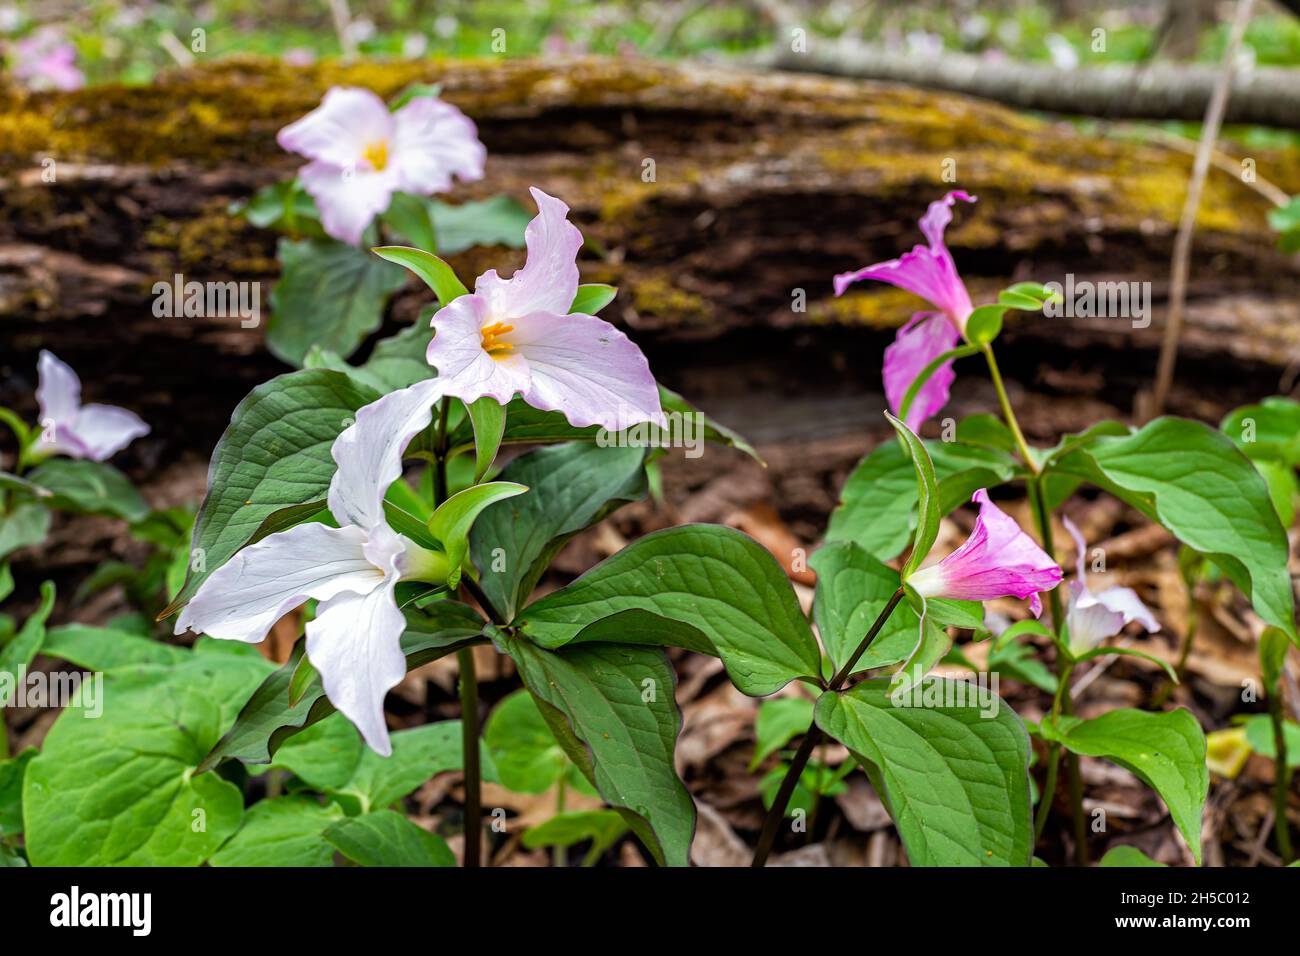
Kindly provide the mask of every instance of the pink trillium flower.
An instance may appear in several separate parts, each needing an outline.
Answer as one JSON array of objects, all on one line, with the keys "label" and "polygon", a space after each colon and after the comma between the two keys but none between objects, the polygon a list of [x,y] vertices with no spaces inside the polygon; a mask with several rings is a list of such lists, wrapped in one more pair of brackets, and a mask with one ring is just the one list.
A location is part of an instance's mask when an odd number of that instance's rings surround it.
[{"label": "pink trillium flower", "polygon": [[[900,258],[881,262],[854,272],[838,274],[834,279],[835,295],[840,296],[853,284],[866,278],[885,282],[929,300],[938,312],[918,312],[900,329],[893,344],[886,349],[883,373],[886,396],[892,411],[898,413],[909,386],[929,363],[955,346],[974,307],[944,241],[944,232],[952,217],[952,207],[957,200],[972,203],[977,200],[963,191],[953,191],[931,204],[919,224],[928,244],[919,244]],[[919,390],[904,421],[913,430],[943,407],[948,400],[950,386],[955,376],[948,361]]]},{"label": "pink trillium flower", "polygon": [[589,314],[568,314],[580,283],[576,257],[583,243],[581,232],[567,220],[568,205],[536,188],[530,189],[540,211],[526,228],[527,263],[507,280],[490,270],[477,278],[475,292],[455,299],[432,316],[435,335],[426,353],[429,364],[436,368],[447,394],[469,403],[487,395],[504,405],[517,393],[535,409],[561,411],[574,427],[598,425],[617,431],[641,422],[665,423],[655,381],[642,351],[612,324]]},{"label": "pink trillium flower", "polygon": [[73,458],[103,461],[127,446],[132,441],[149,433],[150,427],[135,413],[119,407],[100,404],[81,405],[81,383],[75,371],[47,350],[41,350],[38,361],[38,385],[36,393],[40,416],[40,435],[32,451],[38,457],[60,454]]},{"label": "pink trillium flower", "polygon": [[340,434],[331,448],[337,467],[329,488],[327,504],[339,527],[314,522],[295,526],[242,549],[207,578],[176,621],[175,634],[191,630],[215,638],[257,643],[284,614],[313,598],[319,602],[314,619],[306,624],[307,656],[321,676],[327,698],[356,726],[369,746],[385,757],[392,751],[383,715],[384,696],[406,675],[406,661],[399,642],[406,625],[393,590],[402,580],[445,582],[449,565],[445,555],[424,549],[392,529],[384,516],[383,501],[388,487],[401,477],[403,449],[432,419],[431,405],[443,396],[437,380],[427,380],[387,395],[358,411],[355,422]]},{"label": "pink trillium flower", "polygon": [[69,42],[65,41],[57,28],[45,27],[14,45],[13,76],[33,90],[47,90],[52,89],[66,91],[80,89],[85,83],[85,76],[76,65],[76,48]]},{"label": "pink trillium flower", "polygon": [[366,89],[337,87],[329,90],[318,108],[280,131],[276,139],[283,149],[306,156],[312,161],[300,169],[298,177],[319,208],[324,229],[331,236],[355,246],[374,217],[387,210],[394,191],[425,195],[448,190],[457,176],[462,182],[482,179],[487,151],[477,136],[475,124],[457,108],[434,96],[417,97],[392,114],[379,96]]},{"label": "pink trillium flower", "polygon": [[1067,517],[1062,520],[1075,543],[1077,551],[1077,577],[1068,585],[1070,593],[1066,615],[1070,651],[1077,656],[1100,645],[1104,640],[1118,634],[1128,622],[1137,621],[1150,633],[1159,630],[1159,624],[1134,591],[1124,587],[1114,587],[1093,593],[1087,586],[1086,563],[1086,543],[1080,531]]},{"label": "pink trillium flower", "polygon": [[971,499],[981,507],[972,533],[961,546],[935,565],[915,571],[905,582],[923,597],[946,598],[982,601],[1007,596],[1030,600],[1031,611],[1038,618],[1042,608],[1039,593],[1053,589],[1064,578],[1061,569],[1014,521],[991,502],[985,489],[979,489]]}]

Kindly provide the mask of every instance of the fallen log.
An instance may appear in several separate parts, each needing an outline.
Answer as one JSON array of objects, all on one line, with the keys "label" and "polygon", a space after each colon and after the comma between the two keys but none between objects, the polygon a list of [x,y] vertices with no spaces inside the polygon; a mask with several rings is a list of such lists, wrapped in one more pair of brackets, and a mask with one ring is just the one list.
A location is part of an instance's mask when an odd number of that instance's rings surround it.
[{"label": "fallen log", "polygon": [[[979,97],[1022,109],[1117,119],[1202,120],[1219,70],[1213,65],[1170,63],[1122,64],[1064,69],[1048,64],[993,59],[957,51],[946,51],[938,56],[921,56],[861,43],[814,41],[806,51],[779,44],[747,61],[755,67],[897,83]],[[1225,116],[1225,122],[1300,129],[1300,70],[1276,67],[1256,67],[1239,71]]]},{"label": "fallen log", "polygon": [[[95,381],[95,399],[128,404],[159,426],[135,453],[145,462],[187,451],[205,457],[240,396],[284,367],[265,351],[262,328],[242,328],[238,319],[160,318],[153,315],[151,285],[180,273],[190,280],[275,281],[274,235],[227,215],[229,203],[292,173],[300,161],[275,146],[275,131],[313,107],[332,84],[365,85],[388,97],[413,82],[435,82],[477,121],[490,155],[486,180],[456,194],[467,200],[505,191],[523,200],[534,182],[567,199],[589,240],[582,279],[615,283],[622,291],[604,314],[630,328],[665,381],[698,397],[763,411],[753,396],[877,395],[880,348],[919,302],[893,289],[863,285],[837,300],[829,287],[832,274],[901,253],[919,239],[915,221],[929,200],[956,186],[980,195],[949,232],[950,244],[977,300],[1016,280],[1150,282],[1154,320],[1144,329],[1117,318],[1023,319],[1008,326],[1008,374],[1034,386],[1047,362],[1065,383],[1085,354],[1103,377],[1088,381],[1088,394],[1121,395],[1150,374],[1160,333],[1163,283],[1190,159],[1166,148],[1091,135],[971,99],[863,82],[592,58],[558,62],[509,61],[335,65],[301,68],[244,59],[171,74],[147,89],[106,87],[65,94],[0,93],[0,329],[4,344],[0,403],[30,410],[36,350],[48,346]],[[1210,177],[1199,217],[1183,355],[1189,381],[1206,369],[1229,380],[1213,399],[1224,404],[1266,394],[1300,353],[1300,285],[1294,261],[1278,253],[1264,219],[1270,203],[1236,178],[1217,171]],[[1255,155],[1259,173],[1291,192],[1300,191],[1300,159],[1294,151]],[[520,259],[518,253],[478,248],[452,260],[464,277]],[[414,281],[394,302],[386,333],[413,319],[430,295]],[[1172,407],[1212,416],[1203,390],[1186,389]]]}]

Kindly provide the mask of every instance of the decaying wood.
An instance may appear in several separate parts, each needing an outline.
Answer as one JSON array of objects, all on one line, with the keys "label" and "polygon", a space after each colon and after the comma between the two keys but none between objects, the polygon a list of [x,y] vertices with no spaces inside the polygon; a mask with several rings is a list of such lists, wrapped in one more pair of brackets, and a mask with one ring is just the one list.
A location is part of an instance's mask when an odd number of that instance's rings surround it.
[{"label": "decaying wood", "polygon": [[[205,456],[240,396],[284,367],[265,352],[262,329],[241,329],[238,319],[155,318],[150,287],[181,272],[187,279],[275,281],[274,235],[228,216],[227,204],[291,173],[301,161],[276,147],[275,131],[313,107],[330,84],[363,85],[390,96],[414,81],[435,82],[476,120],[489,151],[487,177],[454,198],[510,193],[525,201],[530,183],[565,198],[591,242],[582,262],[584,281],[614,282],[622,292],[605,314],[631,329],[664,380],[769,432],[772,442],[857,428],[861,415],[826,414],[877,392],[880,349],[919,301],[889,288],[861,285],[840,300],[831,295],[832,274],[896,255],[919,239],[915,221],[931,199],[956,186],[979,195],[949,231],[949,242],[977,301],[1016,279],[1145,281],[1164,275],[1190,159],[1163,146],[1114,140],[1022,116],[982,101],[863,82],[785,75],[764,76],[635,60],[586,59],[560,62],[497,61],[308,67],[240,60],[172,74],[148,89],[99,88],[68,94],[0,93],[0,300],[5,372],[0,403],[30,408],[36,350],[47,346],[95,378],[95,399],[127,403],[161,426],[136,455],[189,449]],[[1210,416],[1270,389],[1300,354],[1300,286],[1294,261],[1277,253],[1265,220],[1269,202],[1239,180],[1215,169],[1208,180],[1199,217],[1183,356],[1225,379],[1220,390],[1175,393],[1174,410]],[[1120,318],[1013,318],[1006,334],[1007,374],[1031,387],[1072,392],[1121,408],[1150,373],[1159,339],[1164,282],[1152,284],[1154,319],[1146,329]],[[1257,171],[1289,192],[1300,191],[1300,160],[1295,153],[1259,153]],[[462,276],[521,261],[520,254],[488,249],[455,257]],[[429,294],[413,282],[396,301],[385,332],[413,319]],[[1046,408],[1026,410],[1027,428],[1054,426]],[[779,401],[796,400],[808,413],[769,418]]]}]

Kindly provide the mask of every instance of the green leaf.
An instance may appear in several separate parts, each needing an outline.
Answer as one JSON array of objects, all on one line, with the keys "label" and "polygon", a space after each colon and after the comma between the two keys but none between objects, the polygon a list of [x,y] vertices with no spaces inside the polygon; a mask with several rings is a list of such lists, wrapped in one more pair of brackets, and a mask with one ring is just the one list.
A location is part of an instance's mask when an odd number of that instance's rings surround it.
[{"label": "green leaf", "polygon": [[1294,466],[1300,465],[1300,403],[1288,398],[1274,396],[1265,399],[1259,404],[1244,406],[1231,412],[1223,419],[1220,428],[1246,455],[1254,460],[1274,460]]},{"label": "green leaf", "polygon": [[959,443],[981,446],[1015,455],[1017,450],[1013,434],[1003,421],[995,415],[984,413],[967,416],[957,424],[956,438]]},{"label": "green leaf", "polygon": [[557,740],[608,804],[621,811],[641,840],[662,863],[673,866],[686,866],[695,822],[695,804],[674,770],[673,751],[682,720],[674,699],[675,673],[661,650],[628,645],[585,644],[554,653],[500,631],[498,641],[515,661],[525,684],[532,693]]},{"label": "green leaf", "polygon": [[378,399],[379,394],[336,371],[313,369],[284,374],[256,388],[236,407],[230,423],[213,453],[209,473],[208,491],[195,521],[191,549],[203,562],[193,561],[184,586],[164,616],[179,610],[192,597],[202,582],[246,543],[281,527],[275,526],[276,515],[287,510],[296,522],[321,509],[336,466],[329,452],[335,439],[355,418],[356,410]]},{"label": "green leaf", "polygon": [[[850,540],[824,545],[808,561],[817,576],[814,600],[814,616],[822,642],[837,671],[849,658],[900,585],[898,574]],[[907,660],[919,641],[919,619],[907,602],[900,602],[855,666],[853,674]]]},{"label": "green leaf", "polygon": [[314,344],[346,358],[381,324],[387,299],[405,283],[405,273],[350,244],[329,240],[280,240],[278,250],[283,272],[271,295],[272,316],[266,328],[267,347],[276,357],[292,365],[299,365]]},{"label": "green leaf", "polygon": [[1268,488],[1270,497],[1283,528],[1290,528],[1294,521],[1296,513],[1295,499],[1300,492],[1300,484],[1297,480],[1295,469],[1289,464],[1265,460],[1255,460],[1256,468],[1264,479]]},{"label": "green leaf", "polygon": [[324,831],[324,838],[337,850],[350,860],[364,867],[454,867],[456,863],[454,854],[442,838],[423,829],[399,813],[389,810],[381,810],[335,822]]},{"label": "green leaf", "polygon": [[454,255],[476,246],[505,246],[509,248],[523,248],[525,228],[534,215],[528,209],[509,196],[497,195],[484,200],[463,202],[457,205],[451,205],[435,200],[427,200],[437,235],[437,249],[444,255]]},{"label": "green leaf", "polygon": [[555,738],[532,696],[527,690],[519,690],[509,695],[496,706],[485,725],[484,739],[493,757],[501,783],[513,791],[524,793],[543,793],[556,784],[569,764],[567,756]]},{"label": "green leaf", "polygon": [[270,185],[257,191],[249,201],[232,203],[228,210],[233,215],[241,215],[258,228],[273,229],[293,235],[304,235],[319,238],[326,238],[319,220],[319,212],[314,202],[296,178]]},{"label": "green leaf", "polygon": [[1113,655],[1137,657],[1158,665],[1174,683],[1179,683],[1176,671],[1167,661],[1134,648],[1118,646],[1100,646],[1092,649],[1075,657],[1076,663],[1099,657]]},{"label": "green leaf", "polygon": [[786,575],[768,551],[738,530],[712,525],[685,525],[655,532],[638,539],[567,586],[540,599],[522,612],[518,621],[539,644],[552,648],[583,639],[582,629],[620,611],[639,610],[691,626],[704,635],[722,659],[733,682],[746,694],[766,697],[797,677],[818,678],[821,671],[821,654]]},{"label": "green leaf", "polygon": [[[41,648],[46,636],[45,625],[52,609],[55,598],[55,585],[47,580],[41,584],[41,600],[38,607],[26,621],[17,634],[0,648],[0,709],[8,704],[19,682],[25,679],[26,668]],[[4,732],[0,726],[0,733]]]},{"label": "green leaf", "polygon": [[276,751],[270,767],[287,771],[296,776],[314,790],[329,792],[344,787],[355,775],[361,759],[364,745],[358,732],[342,714],[334,713],[290,738]]},{"label": "green leaf", "polygon": [[475,485],[458,492],[439,505],[427,522],[428,530],[443,545],[451,570],[448,585],[454,588],[459,580],[461,567],[469,550],[469,535],[474,522],[486,508],[497,502],[526,493],[529,489],[524,485],[507,481],[495,481]]},{"label": "green leaf", "polygon": [[346,373],[363,386],[374,390],[378,394],[385,394],[433,377],[435,373],[427,361],[426,354],[432,335],[426,315],[422,312],[419,321],[390,337],[379,340],[372,350],[368,359],[359,366],[349,364],[333,352],[314,345],[305,357],[303,363],[304,368],[324,368]]},{"label": "green leaf", "polygon": [[[854,541],[882,561],[889,561],[898,555],[908,543],[915,520],[914,506],[917,502],[917,474],[900,442],[883,442],[858,464],[841,489],[841,502],[831,516],[826,541]],[[971,444],[932,442],[926,444],[939,484],[939,508],[944,515],[968,501],[975,490],[994,487],[1011,479],[1016,471],[1015,462],[1007,452]]]},{"label": "green leaf", "polygon": [[[1248,744],[1256,753],[1275,761],[1277,758],[1273,727],[1271,717],[1266,714],[1252,715],[1244,724]],[[1300,767],[1300,724],[1287,719],[1283,724],[1283,736],[1287,754],[1287,767],[1293,769]]]},{"label": "green leaf", "polygon": [[[295,704],[291,703],[289,691],[304,652],[305,642],[300,639],[286,663],[266,677],[246,701],[233,723],[202,761],[200,772],[214,768],[222,759],[237,759],[246,764],[268,764],[279,747],[301,730],[322,720],[334,712],[316,673]],[[407,628],[402,637],[402,646],[410,670],[481,640],[483,620],[466,605],[451,601],[438,601],[421,610],[406,608]]]},{"label": "green leaf", "polygon": [[763,701],[759,708],[755,724],[756,745],[754,755],[748,767],[749,772],[754,772],[767,757],[781,749],[794,738],[808,732],[813,722],[814,702],[805,698],[783,697]]},{"label": "green leaf", "polygon": [[376,256],[409,269],[435,293],[441,306],[445,306],[455,299],[469,292],[446,262],[433,254],[416,248],[397,246],[381,246],[371,250]]},{"label": "green leaf", "polygon": [[816,707],[817,726],[846,746],[864,764],[893,818],[913,866],[1029,866],[1033,843],[1028,772],[1028,734],[1012,709],[995,696],[996,714],[989,715],[983,706],[952,706],[955,681],[934,679],[920,693],[933,692],[938,700],[919,706],[896,706],[887,692],[888,680],[868,680],[844,693],[824,693]]},{"label": "green leaf", "polygon": [[62,458],[52,458],[34,469],[26,475],[32,483],[51,493],[53,505],[61,509],[92,514],[102,514],[122,518],[128,521],[140,521],[149,514],[150,509],[124,474],[106,463]]},{"label": "green leaf", "polygon": [[409,85],[389,103],[390,112],[396,112],[413,100],[426,97],[436,97],[440,95],[442,89],[441,84],[429,84],[416,82]]},{"label": "green leaf", "polygon": [[33,502],[23,502],[16,504],[8,513],[0,513],[0,559],[4,558],[16,551],[43,542],[48,532],[51,518],[50,512],[44,505]]},{"label": "green leaf", "polygon": [[1263,620],[1284,630],[1298,644],[1290,577],[1287,571],[1288,545],[1265,483],[1251,462],[1222,434],[1200,423],[1168,417],[1157,419],[1128,437],[1103,438],[1064,457],[1055,467],[1093,482],[1162,524],[1182,542],[1210,557],[1251,601]]},{"label": "green leaf", "polygon": [[49,631],[41,651],[45,655],[65,660],[79,667],[92,671],[111,671],[119,668],[147,664],[169,666],[183,663],[191,657],[191,651],[117,629],[80,624],[70,624],[54,628]]},{"label": "green leaf", "polygon": [[1160,713],[1118,708],[1088,721],[1069,716],[1059,718],[1055,727],[1047,720],[1041,726],[1044,737],[1058,742],[1073,753],[1109,759],[1138,776],[1162,798],[1192,851],[1198,867],[1201,859],[1201,820],[1209,784],[1205,737],[1195,717],[1185,709]]},{"label": "green leaf", "polygon": [[613,286],[604,284],[581,284],[578,288],[575,298],[569,309],[569,314],[586,314],[595,315],[613,300],[617,294],[617,288]]},{"label": "green leaf", "polygon": [[438,252],[437,234],[426,199],[409,193],[397,192],[392,195],[388,209],[381,216],[383,223],[418,248],[433,253]]},{"label": "green leaf", "polygon": [[84,704],[65,708],[45,739],[42,753],[28,765],[23,793],[27,851],[34,866],[144,865],[193,866],[205,862],[238,827],[244,810],[239,788],[215,775],[195,775],[195,767],[234,717],[240,702],[257,686],[269,667],[260,658],[207,652],[173,667],[142,666],[108,674],[104,682],[102,717],[86,719],[95,709]]},{"label": "green leaf", "polygon": [[899,417],[905,421],[916,397],[929,379],[943,366],[958,359],[978,353],[979,349],[975,346],[969,345],[963,345],[940,354],[923,368],[917,375],[909,386],[899,406]]},{"label": "green leaf", "polygon": [[21,834],[23,830],[22,809],[22,789],[24,772],[28,764],[37,755],[37,749],[29,747],[12,758],[0,761],[0,840]]},{"label": "green leaf", "polygon": [[495,459],[503,438],[506,421],[506,408],[488,395],[467,405],[468,414],[473,426],[476,462],[473,481],[478,484],[483,479]]},{"label": "green leaf", "polygon": [[522,841],[525,848],[532,849],[550,846],[571,847],[579,843],[590,841],[591,845],[583,865],[590,865],[608,850],[630,828],[619,811],[604,809],[592,810],[562,812],[541,824],[526,831]]},{"label": "green leaf", "polygon": [[940,518],[937,477],[930,457],[923,443],[903,422],[886,412],[886,416],[898,434],[911,459],[917,482],[917,526],[910,553],[900,573],[901,578],[905,581],[920,565],[927,556],[937,537]]},{"label": "green leaf", "polygon": [[576,533],[606,517],[623,504],[645,497],[647,487],[643,464],[646,452],[638,448],[607,448],[575,443],[539,449],[514,460],[499,475],[500,480],[526,486],[529,492],[487,508],[474,524],[470,537],[473,562],[481,574],[480,583],[487,596],[509,620],[519,605],[525,601],[554,556]]},{"label": "green leaf", "polygon": [[209,861],[214,867],[327,867],[332,865],[334,847],[323,838],[326,829],[343,816],[342,810],[333,803],[322,804],[304,794],[261,800],[249,809],[239,830]]},{"label": "green leaf", "polygon": [[1136,848],[1124,845],[1118,845],[1110,848],[1098,863],[1099,867],[1119,867],[1124,868],[1147,867],[1166,867],[1167,865],[1153,860],[1140,850]]},{"label": "green leaf", "polygon": [[985,304],[973,310],[966,323],[965,336],[968,342],[977,347],[987,346],[995,340],[1002,330],[1005,313],[1014,306],[1007,304]]}]

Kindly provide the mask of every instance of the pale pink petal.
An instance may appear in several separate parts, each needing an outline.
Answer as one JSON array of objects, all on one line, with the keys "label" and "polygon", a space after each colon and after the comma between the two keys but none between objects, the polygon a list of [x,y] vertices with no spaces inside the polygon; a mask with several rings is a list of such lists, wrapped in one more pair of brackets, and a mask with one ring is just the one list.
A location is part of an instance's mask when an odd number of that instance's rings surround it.
[{"label": "pale pink petal", "polygon": [[974,202],[965,192],[955,191],[931,204],[920,225],[930,245],[918,245],[900,258],[877,263],[854,272],[842,273],[834,277],[835,295],[842,295],[850,285],[865,279],[882,281],[921,296],[943,312],[958,330],[964,331],[965,323],[972,310],[970,298],[943,240],[944,229],[951,219],[951,206],[955,200]]},{"label": "pale pink petal", "polygon": [[[883,378],[885,392],[891,411],[899,414],[904,397],[918,375],[937,357],[955,346],[959,338],[957,330],[937,313],[918,313],[897,332],[895,342],[886,348],[884,355]],[[950,387],[956,375],[949,360],[933,373],[914,398],[904,422],[913,431],[918,430],[921,424],[939,411],[948,401]]]},{"label": "pale pink petal", "polygon": [[1081,532],[1069,517],[1063,516],[1062,520],[1076,547],[1076,573],[1078,582],[1086,588],[1086,556],[1087,548],[1085,539]]},{"label": "pale pink petal", "polygon": [[303,187],[316,203],[325,232],[334,238],[353,245],[359,244],[363,233],[375,216],[387,210],[393,193],[397,187],[397,178],[391,168],[381,172],[366,171],[359,168],[336,166],[322,162],[312,162],[301,168],[299,175]]},{"label": "pale pink petal", "polygon": [[464,182],[482,179],[487,152],[478,138],[475,124],[456,107],[435,97],[419,97],[394,113],[395,131],[390,160],[395,169],[400,190],[423,195],[446,191],[451,187],[453,175]]},{"label": "pale pink petal", "polygon": [[568,313],[580,280],[575,258],[583,243],[581,232],[567,218],[569,207],[563,202],[534,187],[529,189],[540,211],[525,230],[527,257],[525,265],[505,281],[492,269],[478,278],[475,291],[486,299],[492,316],[496,319],[515,319],[538,311],[558,315]]},{"label": "pale pink petal", "polygon": [[1109,609],[1098,602],[1087,599],[1086,592],[1081,596],[1076,589],[1077,582],[1072,582],[1071,588],[1072,594],[1066,617],[1070,651],[1077,655],[1097,647],[1106,639],[1118,633],[1125,624],[1123,614]]},{"label": "pale pink petal", "polygon": [[1119,633],[1128,622],[1137,621],[1149,632],[1159,630],[1159,624],[1134,591],[1123,587],[1114,587],[1095,593],[1088,589],[1086,567],[1086,543],[1082,533],[1067,516],[1062,521],[1074,541],[1078,555],[1076,563],[1077,578],[1071,582],[1067,621],[1071,649],[1077,654],[1098,646],[1102,641]]},{"label": "pale pink petal", "polygon": [[392,144],[396,124],[385,103],[373,92],[361,88],[334,87],[327,92],[320,106],[305,116],[279,131],[277,141],[282,148],[339,169],[360,166],[366,146],[375,143]]},{"label": "pale pink petal", "polygon": [[526,359],[532,382],[523,397],[528,404],[539,409],[561,411],[572,426],[600,425],[612,430],[622,430],[640,422],[665,423],[656,383],[644,354],[624,333],[602,319],[586,314],[558,315],[535,313],[514,320],[514,331],[507,337],[518,353]]},{"label": "pale pink petal", "polygon": [[1129,588],[1116,586],[1093,594],[1097,602],[1111,611],[1122,615],[1125,624],[1135,621],[1141,624],[1146,631],[1154,632],[1160,629],[1159,623],[1150,611],[1143,603],[1135,591]]},{"label": "pale pink petal", "polygon": [[355,725],[371,748],[384,757],[391,755],[391,745],[383,713],[384,696],[406,676],[406,660],[399,641],[405,628],[404,617],[395,600],[396,572],[390,567],[390,572],[381,584],[366,594],[343,593],[322,602],[315,617],[306,627],[308,659],[320,674],[326,695],[333,705]]},{"label": "pale pink petal", "polygon": [[254,643],[260,641],[283,615],[310,599],[325,600],[346,592],[366,593],[382,585],[385,574],[365,557],[366,532],[350,527],[335,529],[319,523],[306,523],[272,535],[241,550],[208,577],[179,616],[174,629],[177,635],[189,630],[218,638]]},{"label": "pale pink petal", "polygon": [[[439,372],[437,379],[445,393],[468,403],[488,395],[504,406],[517,393],[522,393],[530,387],[531,379],[527,363],[517,351],[505,353],[498,359],[483,349],[482,328],[491,323],[487,301],[479,294],[461,296],[434,314],[431,323],[435,334],[426,352],[427,361]],[[512,333],[505,333],[506,338],[513,338]]]},{"label": "pale pink petal", "polygon": [[332,447],[331,454],[338,467],[331,481],[328,496],[329,509],[339,523],[369,530],[384,525],[383,500],[388,488],[402,475],[402,455],[412,438],[429,425],[432,419],[432,405],[443,396],[442,379],[429,379],[390,393],[358,410],[355,422],[338,435]]},{"label": "pale pink petal", "polygon": [[81,383],[75,371],[47,350],[41,350],[38,360],[38,384],[36,392],[41,424],[44,428],[50,424],[70,424],[76,417],[81,403]]},{"label": "pale pink petal", "polygon": [[74,438],[85,450],[84,457],[97,461],[104,461],[128,445],[135,439],[150,433],[150,427],[135,413],[123,408],[99,404],[90,404],[81,408],[69,430]]},{"label": "pale pink petal", "polygon": [[907,581],[921,596],[975,600],[987,600],[1004,596],[1031,599],[1031,609],[1041,614],[1041,602],[1032,600],[1040,592],[1051,590],[1063,579],[1061,569],[1016,523],[989,500],[986,490],[980,488],[971,499],[980,505],[980,514],[967,541],[936,565],[914,572]]}]

